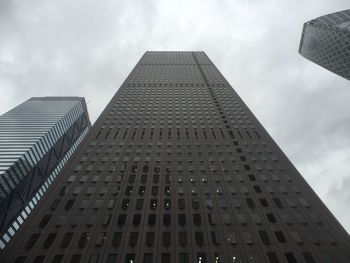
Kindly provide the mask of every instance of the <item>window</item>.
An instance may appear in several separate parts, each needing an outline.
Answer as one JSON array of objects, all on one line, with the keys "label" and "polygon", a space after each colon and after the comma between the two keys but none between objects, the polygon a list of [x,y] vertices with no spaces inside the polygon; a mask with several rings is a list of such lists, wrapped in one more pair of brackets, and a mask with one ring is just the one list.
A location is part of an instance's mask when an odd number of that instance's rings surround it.
[{"label": "window", "polygon": [[270,263],[279,263],[278,257],[277,257],[276,253],[272,252],[267,252],[268,260],[269,258]]},{"label": "window", "polygon": [[117,261],[117,254],[108,254],[107,260],[106,263],[116,263]]},{"label": "window", "polygon": [[99,259],[99,254],[91,254],[89,261],[89,263],[98,263]]},{"label": "window", "polygon": [[52,203],[50,207],[51,212],[52,211],[55,211],[57,208],[61,200],[59,199],[55,199]]},{"label": "window", "polygon": [[[61,263],[63,260],[63,255],[55,255],[52,261],[52,263]],[[18,263],[20,263],[19,261]]]},{"label": "window", "polygon": [[291,236],[295,243],[302,244],[303,242],[303,241],[300,236],[298,232],[294,231],[292,231],[291,233],[290,231],[290,236]]},{"label": "window", "polygon": [[277,222],[275,217],[273,213],[267,213],[266,216],[269,222],[272,223],[276,223]]},{"label": "window", "polygon": [[171,207],[171,200],[169,199],[165,199],[164,202],[164,208],[166,209],[170,209]]},{"label": "window", "polygon": [[260,225],[262,222],[259,215],[257,214],[251,214],[251,218],[253,222],[254,223],[258,225]]},{"label": "window", "polygon": [[232,203],[234,207],[234,208],[239,209],[241,208],[241,204],[239,199],[232,199]]},{"label": "window", "polygon": [[231,195],[233,195],[237,193],[237,191],[235,187],[233,186],[228,186],[228,190]]},{"label": "window", "polygon": [[65,186],[63,186],[60,191],[60,195],[63,196],[68,193],[69,187]]},{"label": "window", "polygon": [[207,262],[206,255],[203,253],[197,253],[197,258],[198,262],[208,263]]},{"label": "window", "polygon": [[157,207],[157,199],[151,199],[150,202],[150,209],[156,209]]},{"label": "window", "polygon": [[259,200],[262,207],[268,207],[268,203],[266,199],[264,198],[263,198],[259,199]]},{"label": "window", "polygon": [[137,244],[138,238],[138,234],[140,233],[136,232],[131,232],[129,238],[129,246],[133,247]]},{"label": "window", "polygon": [[141,183],[145,184],[147,181],[147,179],[148,175],[146,174],[142,174],[141,179]]},{"label": "window", "polygon": [[31,249],[35,244],[39,238],[40,237],[40,233],[36,233],[32,234],[32,235],[26,244],[26,248],[29,249]]},{"label": "window", "polygon": [[270,240],[266,231],[258,231],[258,233],[262,242],[266,245],[270,243]]},{"label": "window", "polygon": [[205,202],[206,206],[208,209],[212,209],[213,207],[213,201],[211,199],[207,199]]},{"label": "window", "polygon": [[133,225],[135,226],[139,226],[141,221],[141,214],[135,214],[133,218]]},{"label": "window", "polygon": [[277,208],[282,209],[283,209],[283,205],[280,200],[279,198],[273,198],[273,202],[274,202]]},{"label": "window", "polygon": [[302,205],[307,208],[310,208],[311,206],[307,200],[303,198],[301,198],[299,199]]},{"label": "window", "polygon": [[164,190],[165,194],[166,195],[170,195],[170,187],[169,186],[165,186]]},{"label": "window", "polygon": [[162,235],[162,242],[163,246],[168,247],[171,245],[171,232],[163,232]]},{"label": "window", "polygon": [[136,209],[140,210],[144,207],[143,206],[144,199],[137,199],[136,204]]},{"label": "window", "polygon": [[145,194],[145,190],[146,190],[145,186],[140,186],[138,192],[139,195],[142,196]]},{"label": "window", "polygon": [[199,209],[200,205],[199,200],[192,200],[192,208],[195,210]]},{"label": "window", "polygon": [[79,263],[81,259],[81,255],[80,254],[76,254],[72,256],[70,263]]},{"label": "window", "polygon": [[[144,254],[144,256],[143,263],[153,263],[153,254],[149,253],[148,253]],[[134,262],[133,260],[132,262]]]},{"label": "window", "polygon": [[178,199],[178,208],[181,210],[185,209],[185,199]]},{"label": "window", "polygon": [[171,214],[164,214],[163,217],[163,223],[165,226],[169,226],[171,223]]},{"label": "window", "polygon": [[113,209],[115,204],[116,200],[112,199],[113,200],[109,200],[108,203],[107,207],[109,210]]},{"label": "window", "polygon": [[135,262],[135,254],[126,254],[125,261],[125,263],[128,263]]},{"label": "window", "polygon": [[82,190],[82,187],[81,186],[77,186],[73,192],[73,195],[77,195],[81,194]]},{"label": "window", "polygon": [[309,252],[302,252],[302,254],[304,258],[307,263],[316,263],[316,262],[311,253]]},{"label": "window", "polygon": [[123,199],[122,205],[122,209],[125,210],[129,207],[130,203],[130,200],[128,199]]},{"label": "window", "polygon": [[148,225],[153,226],[155,225],[156,221],[156,214],[149,214],[148,217]]},{"label": "window", "polygon": [[218,200],[219,206],[220,208],[225,209],[227,208],[227,203],[225,199],[220,199]]},{"label": "window", "polygon": [[103,244],[106,238],[106,234],[105,232],[101,232],[97,234],[97,238],[96,239],[95,244],[97,247],[101,247]]},{"label": "window", "polygon": [[248,176],[251,181],[255,181],[256,179],[254,175],[253,174],[249,174]]},{"label": "window", "polygon": [[50,248],[52,244],[57,236],[57,233],[50,233],[44,243],[43,247],[46,249]]},{"label": "window", "polygon": [[277,240],[281,243],[285,243],[286,241],[285,237],[282,231],[275,231],[275,233]]},{"label": "window", "polygon": [[202,225],[201,224],[201,218],[200,214],[193,214],[193,221],[196,226]]},{"label": "window", "polygon": [[88,188],[86,192],[87,195],[92,195],[95,191],[95,187],[91,186],[89,187]]},{"label": "window", "polygon": [[[26,256],[21,256],[17,257],[14,263],[24,263],[26,259]],[[56,261],[58,262],[52,262],[55,263],[60,263],[60,261]]]},{"label": "window", "polygon": [[73,199],[69,199],[66,204],[64,208],[66,211],[69,211],[73,205],[75,200]]},{"label": "window", "polygon": [[180,253],[179,256],[179,261],[177,262],[182,263],[189,263],[189,258],[187,253]]},{"label": "window", "polygon": [[133,190],[133,186],[127,186],[125,191],[125,195],[128,196],[130,196],[132,194]]},{"label": "window", "polygon": [[82,200],[80,204],[79,209],[82,210],[88,207],[89,205],[89,200],[85,199],[83,200]]},{"label": "window", "polygon": [[102,219],[102,225],[104,226],[108,226],[111,220],[112,216],[111,214],[105,214]]},{"label": "window", "polygon": [[245,225],[247,223],[246,218],[244,214],[237,214],[236,216],[238,223],[242,224],[240,225]]},{"label": "window", "polygon": [[112,240],[112,246],[114,247],[118,247],[120,244],[122,238],[122,234],[124,233],[120,232],[114,232]]},{"label": "window", "polygon": [[87,221],[86,225],[90,227],[93,226],[96,222],[96,220],[97,216],[95,215],[89,215]]},{"label": "window", "polygon": [[260,186],[256,185],[253,186],[253,187],[256,193],[261,193],[262,191]]},{"label": "window", "polygon": [[120,226],[124,226],[126,221],[126,214],[120,214],[117,221],[117,225]]},{"label": "window", "polygon": [[42,228],[44,228],[47,224],[51,218],[53,216],[51,215],[45,215],[42,219],[40,223],[39,222],[39,227]]},{"label": "window", "polygon": [[33,262],[34,263],[42,263],[44,261],[45,257],[44,255],[40,255],[36,256]]},{"label": "window", "polygon": [[226,238],[229,243],[233,245],[237,243],[237,237],[235,233],[236,232],[227,232],[227,238]]},{"label": "window", "polygon": [[153,174],[153,183],[159,183],[159,174],[155,174],[154,176]]},{"label": "window", "polygon": [[[291,253],[285,253],[285,256],[288,262],[289,263],[297,263],[297,261],[293,253],[289,252]],[[331,262],[330,259],[329,262]]]},{"label": "window", "polygon": [[158,195],[159,187],[157,186],[152,186],[151,190],[151,194],[154,196]]},{"label": "window", "polygon": [[171,261],[171,257],[169,253],[162,253],[161,258],[161,263],[170,263]]},{"label": "window", "polygon": [[249,208],[251,209],[255,209],[255,205],[253,199],[249,198],[246,198],[246,202]]},{"label": "window", "polygon": [[78,247],[82,248],[85,247],[89,239],[88,233],[84,232],[80,235],[80,238],[78,242]]},{"label": "window", "polygon": [[220,243],[220,239],[218,234],[219,233],[215,231],[211,231],[211,240],[214,245],[219,245]]},{"label": "window", "polygon": [[179,232],[179,242],[180,246],[185,247],[187,244],[187,233],[183,231]]},{"label": "window", "polygon": [[180,226],[182,226],[186,225],[186,215],[184,214],[179,214],[178,217],[178,222]]},{"label": "window", "polygon": [[152,247],[154,243],[154,240],[155,236],[154,232],[147,232],[146,235],[146,245],[150,247]]},{"label": "window", "polygon": [[203,232],[199,231],[196,231],[195,234],[195,239],[196,243],[198,246],[202,246],[204,243],[204,237]]}]

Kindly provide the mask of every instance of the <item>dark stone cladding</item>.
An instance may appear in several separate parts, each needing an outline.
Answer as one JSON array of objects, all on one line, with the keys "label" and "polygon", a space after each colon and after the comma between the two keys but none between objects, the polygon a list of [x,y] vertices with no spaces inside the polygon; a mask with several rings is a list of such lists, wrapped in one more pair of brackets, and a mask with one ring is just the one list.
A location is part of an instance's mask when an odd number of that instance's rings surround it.
[{"label": "dark stone cladding", "polygon": [[294,167],[204,52],[146,52],[109,103],[89,133],[36,210],[30,216],[24,226],[0,255],[1,262],[118,262],[126,263],[174,262],[217,262],[240,263],[253,262],[288,263],[349,262],[350,241],[348,234]]},{"label": "dark stone cladding", "polygon": [[322,16],[307,22],[304,24],[299,49],[299,53],[304,57],[338,75],[350,80],[350,9]]}]

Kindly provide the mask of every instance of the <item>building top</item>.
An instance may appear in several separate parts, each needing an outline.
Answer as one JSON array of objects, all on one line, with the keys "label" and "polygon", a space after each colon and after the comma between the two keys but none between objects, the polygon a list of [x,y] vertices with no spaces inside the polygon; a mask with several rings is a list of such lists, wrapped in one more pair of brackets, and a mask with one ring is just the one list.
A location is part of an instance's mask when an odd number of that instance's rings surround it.
[{"label": "building top", "polygon": [[299,48],[299,53],[306,58],[315,63],[327,69],[332,72],[350,80],[350,9],[326,15],[317,18],[309,21],[304,24]]},{"label": "building top", "polygon": [[341,11],[325,15],[309,21],[309,22],[306,23],[313,24],[317,24],[321,26],[338,28],[339,29],[346,30],[350,30],[350,9],[347,10]]}]

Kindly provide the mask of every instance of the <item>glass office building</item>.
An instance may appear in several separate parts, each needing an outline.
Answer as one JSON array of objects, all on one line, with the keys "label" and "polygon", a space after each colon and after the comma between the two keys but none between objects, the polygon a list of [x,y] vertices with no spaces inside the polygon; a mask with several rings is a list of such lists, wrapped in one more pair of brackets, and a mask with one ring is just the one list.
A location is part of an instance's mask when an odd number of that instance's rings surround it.
[{"label": "glass office building", "polygon": [[302,177],[204,52],[146,52],[140,60],[107,106],[54,185],[44,197],[20,231],[0,254],[0,261],[34,263],[44,262],[137,263],[292,263],[349,262],[350,240],[347,233]]},{"label": "glass office building", "polygon": [[21,104],[0,117],[0,225],[1,229],[0,244],[0,250],[4,248],[35,208],[57,176],[86,134],[91,126],[84,98],[76,97],[34,97]]},{"label": "glass office building", "polygon": [[336,74],[350,80],[350,9],[322,16],[305,23],[303,29],[299,49],[299,53],[306,58]]}]

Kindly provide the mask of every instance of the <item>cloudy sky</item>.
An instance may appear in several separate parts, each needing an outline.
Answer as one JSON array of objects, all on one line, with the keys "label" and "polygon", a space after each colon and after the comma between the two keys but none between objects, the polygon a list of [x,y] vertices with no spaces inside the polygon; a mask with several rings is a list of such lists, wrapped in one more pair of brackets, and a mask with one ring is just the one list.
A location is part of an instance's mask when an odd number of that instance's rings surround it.
[{"label": "cloudy sky", "polygon": [[184,0],[171,1],[131,0],[109,1],[86,0],[28,0],[24,1],[0,0],[0,115],[32,96],[85,96],[92,121],[96,119],[143,53],[147,50],[202,50],[206,52],[313,188],[345,227],[350,232],[350,113],[350,82],[337,76],[301,57],[297,52],[303,23],[308,20],[329,13],[350,8],[349,0],[305,0],[301,2],[293,0],[200,0],[196,1]]}]

